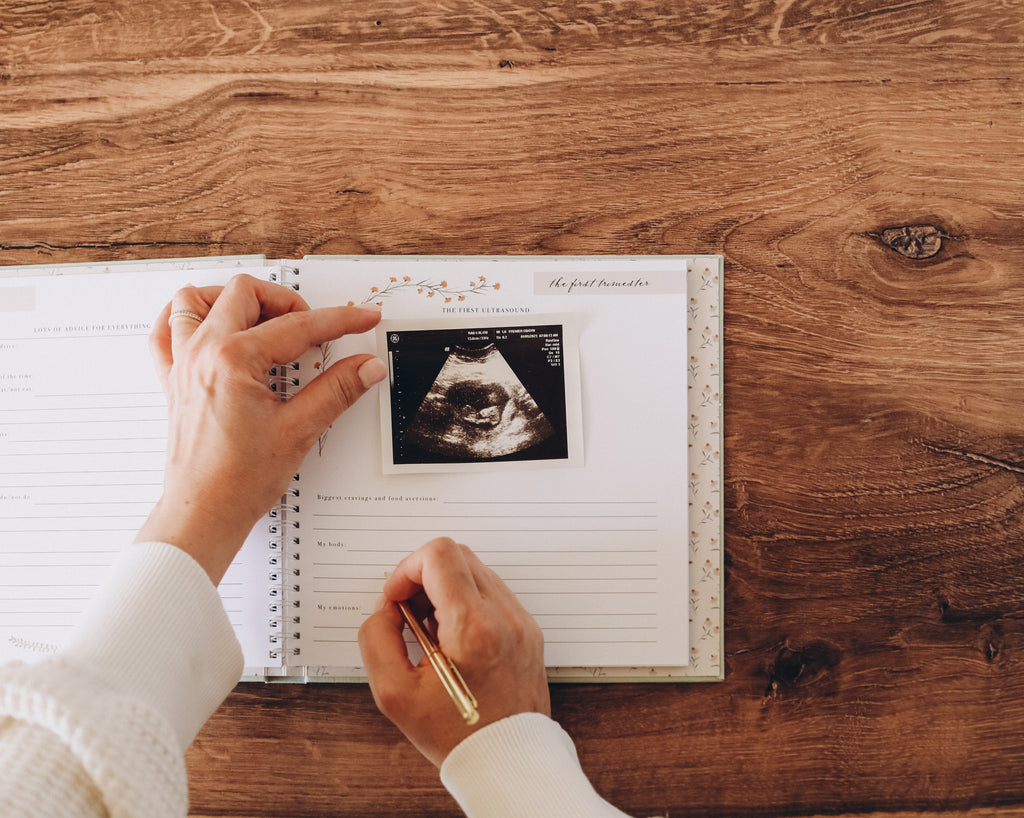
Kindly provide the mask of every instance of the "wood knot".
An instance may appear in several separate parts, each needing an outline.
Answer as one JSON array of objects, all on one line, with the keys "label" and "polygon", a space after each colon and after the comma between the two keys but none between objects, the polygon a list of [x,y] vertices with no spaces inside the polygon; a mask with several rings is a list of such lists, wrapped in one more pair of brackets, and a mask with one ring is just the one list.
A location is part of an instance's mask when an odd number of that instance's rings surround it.
[{"label": "wood knot", "polygon": [[986,659],[990,663],[994,663],[1000,658],[1002,651],[1002,640],[986,640],[982,646],[982,652]]},{"label": "wood knot", "polygon": [[884,229],[881,233],[874,235],[877,239],[894,251],[908,258],[919,260],[931,258],[938,254],[942,248],[942,241],[951,237],[933,225],[906,225],[902,226]]},{"label": "wood knot", "polygon": [[1002,623],[997,621],[983,624],[979,629],[976,644],[978,649],[988,664],[998,664],[1004,658],[1005,644],[1006,640]]},{"label": "wood knot", "polygon": [[768,672],[769,682],[766,697],[776,697],[781,690],[790,689],[813,682],[828,674],[840,663],[841,651],[837,645],[820,640],[815,640],[796,648],[786,645],[781,648]]}]

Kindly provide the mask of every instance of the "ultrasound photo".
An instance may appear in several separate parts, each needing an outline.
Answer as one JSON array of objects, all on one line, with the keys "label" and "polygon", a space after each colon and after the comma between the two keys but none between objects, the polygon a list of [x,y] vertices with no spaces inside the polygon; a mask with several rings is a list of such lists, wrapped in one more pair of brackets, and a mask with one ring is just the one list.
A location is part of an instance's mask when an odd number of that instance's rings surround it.
[{"label": "ultrasound photo", "polygon": [[393,465],[449,466],[440,470],[458,470],[458,464],[563,461],[570,459],[570,438],[566,375],[566,333],[563,324],[533,324],[523,325],[468,326],[421,329],[388,327],[384,328],[390,372],[390,445]]}]

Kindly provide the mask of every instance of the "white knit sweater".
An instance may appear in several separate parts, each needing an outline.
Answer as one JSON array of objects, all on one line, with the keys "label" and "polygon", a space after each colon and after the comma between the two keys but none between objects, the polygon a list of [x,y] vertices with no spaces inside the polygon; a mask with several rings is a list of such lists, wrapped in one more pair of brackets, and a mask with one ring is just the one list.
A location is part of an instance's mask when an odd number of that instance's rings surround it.
[{"label": "white knit sweater", "polygon": [[[109,579],[62,654],[32,665],[13,663],[0,668],[0,798],[5,818],[52,815],[82,818],[98,816],[155,817],[186,816],[187,790],[184,754],[203,724],[236,684],[243,669],[242,654],[219,597],[204,571],[188,555],[164,543],[134,545],[120,556]],[[597,795],[580,768],[572,742],[555,722],[539,714],[521,714],[483,728],[454,749],[441,768],[442,781],[470,818],[585,818],[624,815]]]}]

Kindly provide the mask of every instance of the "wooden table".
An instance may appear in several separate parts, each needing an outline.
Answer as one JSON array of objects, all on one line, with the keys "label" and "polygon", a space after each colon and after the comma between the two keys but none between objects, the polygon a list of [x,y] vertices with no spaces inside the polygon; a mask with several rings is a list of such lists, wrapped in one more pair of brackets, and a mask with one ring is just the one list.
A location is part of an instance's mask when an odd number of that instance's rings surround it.
[{"label": "wooden table", "polygon": [[[624,2],[544,3],[527,0],[326,3],[307,0],[171,0],[159,4],[80,0],[52,4],[11,0],[0,11],[0,264],[262,252],[287,258],[309,253],[724,253],[726,261],[727,678],[720,684],[560,686],[553,693],[555,715],[576,739],[582,763],[601,794],[635,815],[1020,814],[1024,808],[1024,377],[1024,8],[1017,0]],[[187,754],[195,816],[457,815],[432,769],[376,711],[366,686],[239,686]]]}]

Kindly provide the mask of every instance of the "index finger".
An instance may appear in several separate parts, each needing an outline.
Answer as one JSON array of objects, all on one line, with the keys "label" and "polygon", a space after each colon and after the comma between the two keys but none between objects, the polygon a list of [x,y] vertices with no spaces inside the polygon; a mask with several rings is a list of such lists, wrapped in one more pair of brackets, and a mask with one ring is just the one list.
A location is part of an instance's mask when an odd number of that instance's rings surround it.
[{"label": "index finger", "polygon": [[480,591],[473,571],[462,547],[449,538],[439,538],[428,543],[403,559],[384,585],[384,595],[392,601],[408,600],[422,588],[436,609],[462,609],[468,602],[480,600]]},{"label": "index finger", "polygon": [[295,360],[310,348],[349,334],[363,333],[371,329],[380,321],[381,313],[375,309],[348,306],[311,309],[279,316],[249,329],[249,337],[255,340],[254,349],[259,358],[258,365],[265,369],[276,363],[283,363]]}]

